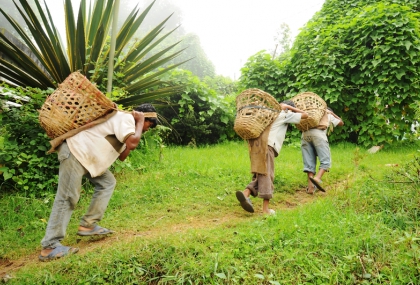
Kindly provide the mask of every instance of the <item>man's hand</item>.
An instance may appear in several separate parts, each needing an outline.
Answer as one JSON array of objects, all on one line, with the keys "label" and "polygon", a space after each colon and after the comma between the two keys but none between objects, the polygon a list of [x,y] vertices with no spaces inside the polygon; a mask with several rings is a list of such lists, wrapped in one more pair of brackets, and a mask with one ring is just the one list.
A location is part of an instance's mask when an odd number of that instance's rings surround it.
[{"label": "man's hand", "polygon": [[280,103],[280,106],[281,110],[288,110],[289,105],[282,103]]},{"label": "man's hand", "polygon": [[132,114],[136,123],[140,121],[144,121],[144,113],[142,112],[138,112],[134,110],[133,109]]},{"label": "man's hand", "polygon": [[308,114],[305,112],[295,107],[288,105],[289,104],[280,103],[280,106],[282,110],[291,110],[291,111],[296,113],[300,113],[302,114],[301,118],[304,119],[308,118]]},{"label": "man's hand", "polygon": [[145,120],[144,113],[142,112],[138,112],[133,110],[132,113],[133,116],[135,121],[135,133],[127,138],[125,142],[126,146],[126,149],[120,154],[119,159],[122,161],[124,161],[131,151],[135,149],[138,145],[140,141],[142,135],[142,131]]}]

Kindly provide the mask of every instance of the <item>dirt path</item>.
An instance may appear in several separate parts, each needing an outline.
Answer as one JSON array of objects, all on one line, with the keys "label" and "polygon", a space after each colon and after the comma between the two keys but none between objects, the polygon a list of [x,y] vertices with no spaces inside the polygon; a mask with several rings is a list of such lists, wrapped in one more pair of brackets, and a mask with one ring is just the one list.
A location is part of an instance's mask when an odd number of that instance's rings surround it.
[{"label": "dirt path", "polygon": [[[176,233],[186,232],[191,229],[199,229],[203,228],[208,229],[218,227],[221,225],[233,225],[247,218],[242,213],[238,214],[239,211],[235,211],[216,219],[195,219],[187,223],[183,223],[175,224],[170,227],[160,228],[155,228],[151,230],[139,232],[137,231],[120,231],[115,234],[102,237],[92,237],[88,239],[80,239],[77,245],[80,248],[78,254],[85,254],[100,248],[106,248],[117,243],[128,243],[138,238],[153,238],[157,236],[164,236]],[[39,250],[29,255],[24,256],[16,260],[0,259],[0,280],[5,281],[16,271],[24,267],[33,265],[40,262],[38,260]],[[318,192],[314,196],[306,194],[304,189],[301,189],[293,195],[289,195],[284,198],[282,202],[278,202],[271,207],[277,211],[281,211],[293,209],[298,206],[313,202],[317,199],[324,197],[326,194]],[[256,213],[256,215],[262,216],[262,213]]]}]

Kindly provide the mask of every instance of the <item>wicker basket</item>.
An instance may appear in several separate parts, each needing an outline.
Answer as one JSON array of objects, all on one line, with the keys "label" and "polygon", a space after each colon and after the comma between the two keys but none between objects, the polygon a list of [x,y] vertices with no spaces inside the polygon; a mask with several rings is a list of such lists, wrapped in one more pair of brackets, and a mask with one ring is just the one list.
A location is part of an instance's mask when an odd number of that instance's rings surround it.
[{"label": "wicker basket", "polygon": [[306,131],[317,126],[318,125],[326,110],[327,106],[326,102],[320,97],[316,94],[311,92],[304,92],[297,95],[291,99],[294,103],[297,109],[304,111],[308,114],[308,119],[302,119],[300,123],[295,126],[301,131]]},{"label": "wicker basket", "polygon": [[39,112],[39,120],[41,125],[45,130],[48,136],[53,139],[58,137],[66,133],[71,130],[75,129],[95,120],[107,114],[115,109],[114,103],[98,90],[95,85],[90,82],[85,76],[78,72],[72,72],[65,80],[45,101]]},{"label": "wicker basket", "polygon": [[250,89],[247,89],[237,96],[236,103],[237,112],[234,124],[234,130],[242,139],[253,139],[259,137],[266,127],[272,123],[277,116],[281,109],[280,105],[274,97],[264,91],[254,88]]}]

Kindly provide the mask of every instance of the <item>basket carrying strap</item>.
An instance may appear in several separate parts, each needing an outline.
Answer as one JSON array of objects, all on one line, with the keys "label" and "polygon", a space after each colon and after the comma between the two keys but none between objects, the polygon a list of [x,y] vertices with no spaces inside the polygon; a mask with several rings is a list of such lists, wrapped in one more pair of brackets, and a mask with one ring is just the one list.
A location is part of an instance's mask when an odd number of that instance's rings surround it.
[{"label": "basket carrying strap", "polygon": [[242,109],[249,108],[261,109],[268,110],[279,113],[282,111],[280,110],[278,110],[262,106],[254,105],[246,105],[248,106],[244,106],[238,109],[237,112],[241,111]]}]

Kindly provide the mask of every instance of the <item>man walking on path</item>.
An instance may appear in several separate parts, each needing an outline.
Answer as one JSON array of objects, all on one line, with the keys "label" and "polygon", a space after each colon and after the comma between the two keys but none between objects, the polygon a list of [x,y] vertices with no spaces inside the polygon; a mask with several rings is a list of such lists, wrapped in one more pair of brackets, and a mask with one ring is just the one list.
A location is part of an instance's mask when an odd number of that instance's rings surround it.
[{"label": "man walking on path", "polygon": [[[331,166],[331,154],[327,134],[327,130],[337,126],[343,126],[344,124],[341,118],[334,113],[331,108],[327,108],[326,112],[317,127],[302,132],[301,141],[301,148],[304,167],[303,171],[307,173],[308,183],[306,191],[309,194],[314,194],[317,189],[326,192],[322,186],[322,177],[326,171],[327,173]],[[318,174],[316,171],[317,157],[318,157],[320,164]]]},{"label": "man walking on path", "polygon": [[248,140],[251,164],[251,171],[253,175],[252,181],[247,185],[245,191],[236,191],[236,196],[242,207],[246,211],[253,213],[254,209],[251,201],[250,196],[263,198],[263,214],[275,214],[274,210],[269,208],[269,201],[272,199],[274,191],[274,158],[278,156],[284,141],[287,128],[289,123],[296,124],[308,117],[308,114],[295,107],[293,101],[287,100],[280,104],[282,110],[272,124],[266,128],[258,138],[254,139]]},{"label": "man walking on path", "polygon": [[77,234],[81,236],[104,235],[113,232],[96,224],[102,219],[117,182],[112,173],[108,169],[117,158],[124,161],[132,150],[136,149],[143,133],[157,125],[157,121],[155,108],[150,104],[141,104],[131,113],[119,111],[107,120],[91,128],[84,130],[69,138],[58,147],[58,158],[60,162],[58,187],[53,206],[47,226],[45,235],[41,242],[42,249],[38,260],[47,261],[78,252],[78,248],[69,247],[61,244],[73,211],[79,200],[83,177],[87,177],[94,185],[94,192],[92,196],[90,205],[86,213],[81,219]]}]

